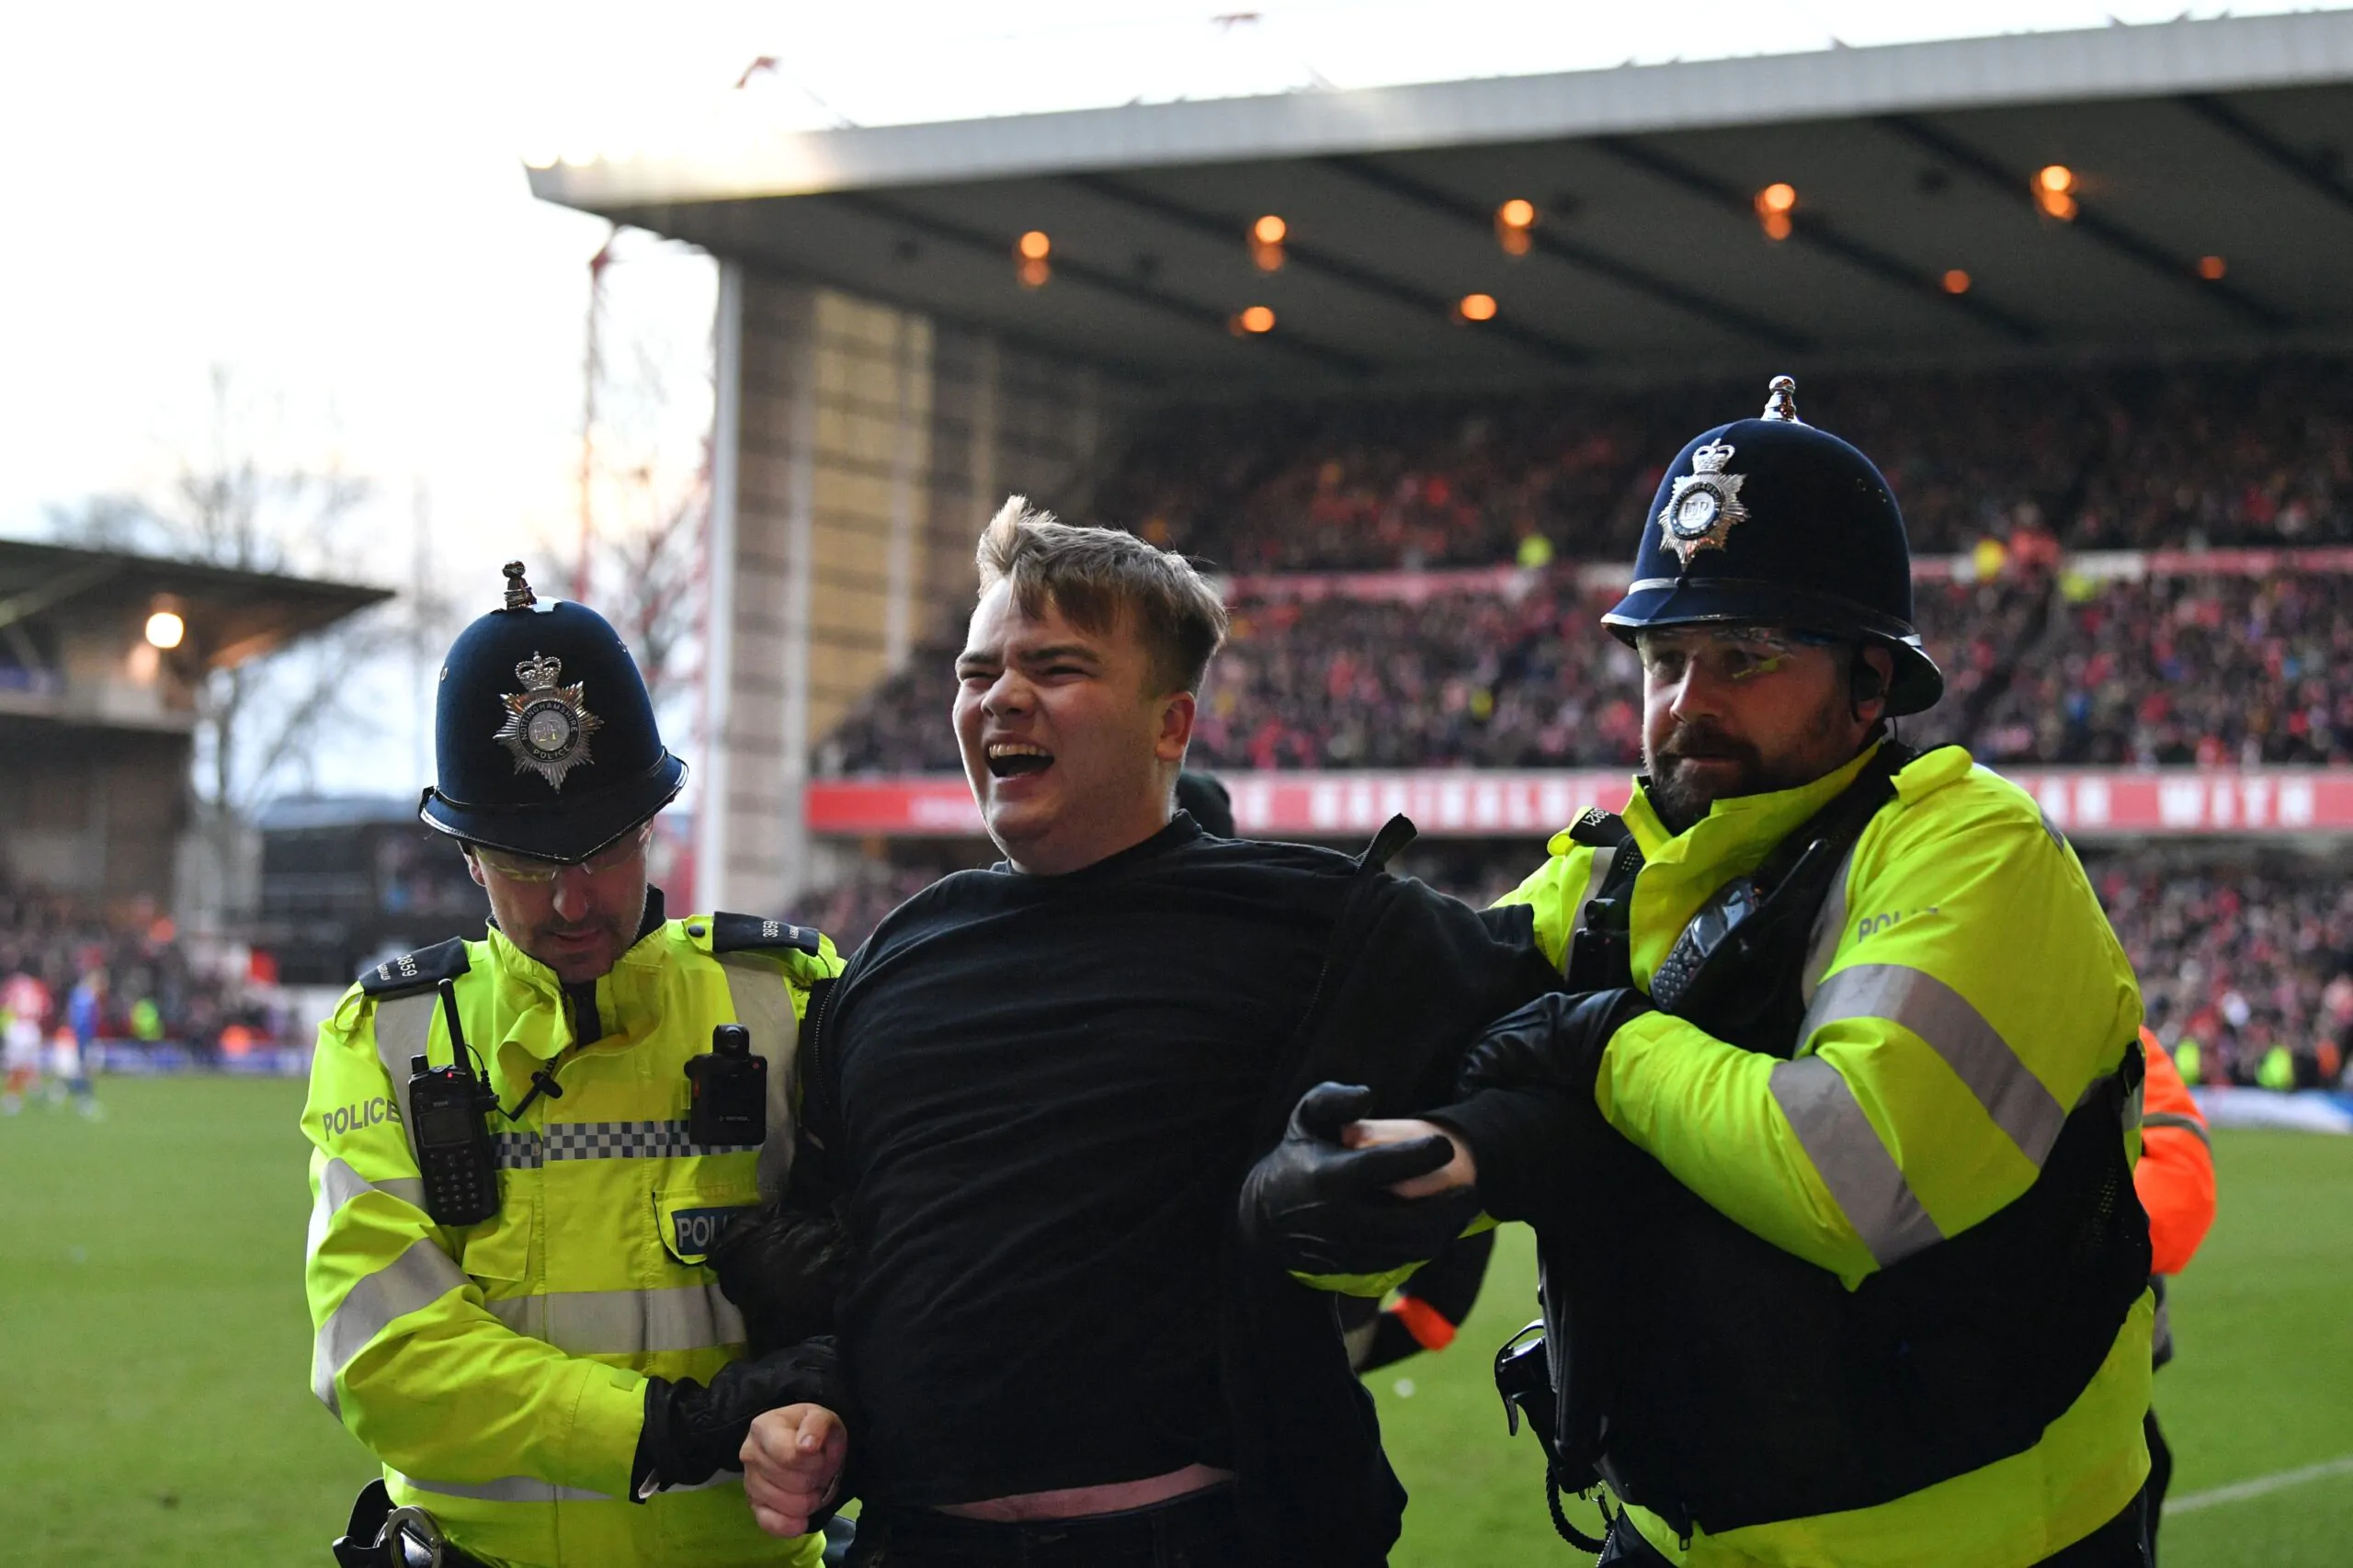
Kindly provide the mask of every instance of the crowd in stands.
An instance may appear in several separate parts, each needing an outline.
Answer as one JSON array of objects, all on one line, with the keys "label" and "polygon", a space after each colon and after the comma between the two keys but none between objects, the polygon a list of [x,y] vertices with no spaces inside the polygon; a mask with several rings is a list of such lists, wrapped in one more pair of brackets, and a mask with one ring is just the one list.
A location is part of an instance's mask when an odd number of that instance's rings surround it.
[{"label": "crowd in stands", "polygon": [[[2032,566],[1984,582],[1920,584],[1916,612],[1926,642],[1949,679],[1945,701],[1905,727],[1915,744],[1964,743],[1987,762],[2111,766],[2353,762],[2353,685],[2331,674],[2353,666],[2353,575],[2177,575],[2095,582]],[[1243,602],[1233,607],[1232,638],[1203,696],[1192,756],[1201,766],[1226,769],[1626,767],[1640,758],[1639,669],[1631,652],[1597,623],[1614,596],[1581,589],[1572,569],[1526,574],[1518,592],[1450,591],[1421,603],[1344,598]],[[946,717],[953,697],[952,648],[927,648],[835,733],[820,760],[826,772],[954,771],[959,765]]]},{"label": "crowd in stands", "polygon": [[[1904,506],[1917,552],[1970,551],[1975,581],[1920,584],[1918,620],[1949,690],[1915,738],[1965,741],[1991,761],[2072,763],[2332,762],[2353,746],[2353,694],[2327,682],[2353,639],[2347,579],[2331,575],[2253,580],[2201,575],[2086,581],[2063,563],[2062,550],[2353,542],[2353,359],[2278,358],[2240,364],[1824,380],[1801,392],[1801,412],[1874,453]],[[1247,410],[1162,420],[1110,469],[1097,514],[1239,573],[1524,563],[1513,592],[1465,588],[1424,600],[1237,598],[1233,639],[1206,697],[1195,756],[1218,767],[1621,766],[1635,756],[1635,669],[1629,654],[1594,623],[1608,597],[1580,590],[1573,562],[1626,557],[1665,459],[1706,410],[1747,411],[1731,386],[1533,396],[1493,405]],[[931,644],[868,699],[821,748],[821,772],[952,771],[957,762],[946,725],[954,642]]]},{"label": "crowd in stands", "polygon": [[[1638,391],[1584,390],[1473,403],[1210,410],[1158,420],[1109,466],[1094,512],[1229,573],[1498,564],[1538,559],[1616,559],[1630,551],[1665,464],[1698,429],[1756,413],[1762,383],[1728,382]],[[1945,554],[2021,528],[2047,529],[2070,549],[2353,542],[2353,358],[2279,357],[2240,362],[2055,371],[2047,368],[1966,374],[1826,375],[1802,380],[1801,415],[1853,441],[1881,465],[1904,506],[1915,551]]]},{"label": "crowd in stands", "polygon": [[2262,577],[2176,576],[2060,587],[2045,639],[2019,643],[2009,679],[1965,733],[1983,760],[2108,765],[2345,764],[2353,760],[2353,686],[2336,674],[2353,665],[2353,577],[2280,574]]},{"label": "crowd in stands", "polygon": [[2184,1040],[2195,1040],[2200,1074],[2207,1082],[2258,1083],[2274,1047],[2284,1048],[2292,1080],[2274,1087],[2335,1085],[2345,1070],[2347,1047],[2353,1042],[2353,883],[2341,861],[2327,859],[2232,863],[2170,849],[2092,858],[2088,870],[2141,981],[2147,1020],[2177,1051]]},{"label": "crowd in stands", "polygon": [[192,965],[166,918],[109,923],[71,899],[52,894],[0,892],[0,1009],[30,1017],[45,1035],[70,1027],[86,1044],[97,1039],[145,1042],[178,1041],[204,1053],[216,1049],[225,1030],[260,1028],[267,1022],[238,992]]}]

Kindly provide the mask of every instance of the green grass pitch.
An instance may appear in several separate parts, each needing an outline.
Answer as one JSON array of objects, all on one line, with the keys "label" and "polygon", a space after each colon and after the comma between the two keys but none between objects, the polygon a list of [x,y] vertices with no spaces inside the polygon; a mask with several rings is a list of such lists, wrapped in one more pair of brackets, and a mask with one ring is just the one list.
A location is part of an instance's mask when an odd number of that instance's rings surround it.
[{"label": "green grass pitch", "polygon": [[[110,1119],[96,1124],[34,1106],[0,1128],[0,1335],[10,1373],[0,1384],[0,1562],[318,1564],[369,1463],[308,1393],[308,1330],[299,1283],[306,1206],[298,1084],[189,1079],[101,1083]],[[2177,1497],[2353,1453],[2353,1139],[2229,1131],[2217,1136],[2223,1208],[2213,1235],[2174,1297],[2182,1357],[2159,1378],[2159,1404],[2179,1455]],[[1529,1439],[1506,1440],[1485,1365],[1493,1346],[1531,1315],[1532,1268],[1527,1237],[1507,1230],[1487,1292],[1454,1350],[1390,1369],[1375,1378],[1391,1449],[1415,1496],[1398,1567],[1576,1562],[1550,1534]],[[2176,1518],[2165,1527],[2166,1568],[2313,1568],[2353,1562],[2353,1475],[2342,1474]]]}]

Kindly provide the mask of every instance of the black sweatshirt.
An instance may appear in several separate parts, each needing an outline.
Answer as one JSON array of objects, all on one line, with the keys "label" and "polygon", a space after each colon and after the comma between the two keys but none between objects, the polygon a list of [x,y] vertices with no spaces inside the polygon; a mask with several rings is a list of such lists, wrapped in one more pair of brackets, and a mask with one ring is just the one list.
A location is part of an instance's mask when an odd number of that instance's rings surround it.
[{"label": "black sweatshirt", "polygon": [[[808,1130],[824,1143],[795,1164],[802,1202],[838,1197],[859,1261],[841,1313],[843,1348],[858,1403],[858,1486],[870,1501],[915,1506],[1142,1479],[1199,1461],[1244,1470],[1246,1515],[1254,1454],[1267,1451],[1276,1421],[1251,1391],[1347,1364],[1330,1312],[1288,1305],[1298,1286],[1232,1256],[1235,1193],[1306,1082],[1339,1074],[1375,1084],[1386,1115],[1449,1099],[1460,1050],[1541,973],[1524,916],[1485,924],[1458,903],[1326,849],[1208,838],[1183,814],[1154,838],[1077,873],[1046,879],[1000,869],[951,875],[901,907],[873,934],[835,988],[805,1059]],[[1442,1029],[1408,1006],[1381,1009],[1410,1040],[1364,1040],[1362,1053],[1315,1048],[1313,1025],[1357,965],[1345,932],[1366,926],[1375,905],[1390,928],[1443,929],[1484,977],[1472,994],[1441,972],[1427,989],[1447,998]],[[1340,1452],[1348,1484],[1362,1490],[1363,1436],[1326,1422],[1312,1438]],[[1284,1322],[1236,1342],[1237,1311],[1264,1318],[1269,1309]]]}]

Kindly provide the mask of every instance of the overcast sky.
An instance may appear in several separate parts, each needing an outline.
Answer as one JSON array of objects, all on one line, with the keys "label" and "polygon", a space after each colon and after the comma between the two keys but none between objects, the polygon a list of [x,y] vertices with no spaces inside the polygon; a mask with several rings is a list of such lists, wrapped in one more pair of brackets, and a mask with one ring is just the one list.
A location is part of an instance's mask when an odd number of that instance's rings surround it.
[{"label": "overcast sky", "polygon": [[[1539,0],[858,0],[858,4],[271,6],[14,6],[0,25],[0,162],[8,214],[0,246],[0,533],[42,535],[47,509],[97,493],[153,489],[207,434],[210,369],[225,366],[256,404],[249,441],[294,464],[336,463],[378,485],[367,543],[343,564],[350,575],[399,585],[410,573],[416,493],[426,495],[438,574],[489,608],[504,557],[568,555],[574,536],[585,263],[606,238],[604,223],[530,199],[521,159],[669,145],[757,126],[815,128],[1665,61],[2173,17],[2182,5],[2057,0],[1652,0],[1639,6]],[[681,247],[639,241],[612,271],[608,338],[666,363],[674,388],[700,375],[713,283],[709,261]],[[329,759],[319,780],[331,788],[379,787],[366,770]],[[409,756],[405,715],[385,714],[386,732]],[[745,66],[764,54],[778,63],[738,91]],[[676,398],[688,416],[704,408],[688,385]],[[2314,6],[2237,6],[2234,14]]]}]

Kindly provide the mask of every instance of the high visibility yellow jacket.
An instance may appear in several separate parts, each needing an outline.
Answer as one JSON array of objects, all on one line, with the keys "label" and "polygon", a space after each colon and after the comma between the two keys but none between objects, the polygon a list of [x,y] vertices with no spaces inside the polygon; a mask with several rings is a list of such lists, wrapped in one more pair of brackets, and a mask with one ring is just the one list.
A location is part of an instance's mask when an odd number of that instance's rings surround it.
[{"label": "high visibility yellow jacket", "polygon": [[[1857,1287],[1868,1276],[1988,1219],[2032,1186],[2070,1108],[2121,1064],[2142,1020],[2137,983],[2075,857],[2024,792],[1947,746],[1910,762],[1836,877],[1805,964],[1806,1018],[1794,1061],[1738,1049],[1661,1011],[1635,1017],[1615,1032],[1602,1056],[1594,1096],[1609,1123],[1688,1189],[1754,1234]],[[1678,1538],[1655,1514],[1629,1510],[1643,1536],[1671,1562],[1695,1568],[2025,1568],[2091,1532],[2127,1506],[2147,1472],[2141,1419],[2149,1403],[2152,1300],[2144,1295],[2130,1311],[2092,1381],[2030,1449],[1881,1505]],[[1718,887],[1759,867],[1782,839],[1848,785],[1860,760],[1799,789],[1722,801],[1684,834],[1669,833],[1639,789],[1623,817],[1644,858],[1631,904],[1631,974],[1643,991],[1687,923]],[[1559,835],[1548,862],[1503,902],[1531,905],[1540,943],[1557,964],[1608,868],[1602,854]],[[2138,1158],[2138,1108],[2131,1105],[2121,1136]]]},{"label": "high visibility yellow jacket", "polygon": [[[484,941],[447,943],[382,966],[349,991],[320,1034],[301,1129],[313,1144],[306,1289],[313,1324],[313,1390],[383,1465],[392,1501],[425,1508],[464,1550],[497,1562],[581,1568],[602,1564],[812,1565],[822,1540],[778,1541],[757,1531],[735,1472],[637,1505],[626,1500],[648,1375],[704,1381],[743,1351],[743,1323],[704,1261],[719,1221],[781,1183],[792,1146],[790,1066],[811,983],[839,972],[832,944],[808,930],[722,915],[659,922],[593,984],[597,1031],[584,1031],[556,976],[493,927]],[[517,1122],[493,1112],[501,1205],[489,1221],[454,1230],[435,1225],[404,1124],[411,1056],[451,1060],[433,983],[452,973],[462,1028],[506,1108],[517,1105],[536,1072],[551,1067],[562,1097],[538,1096]],[[707,1149],[689,1140],[688,1060],[710,1050],[713,1026],[740,1021],[770,1067],[766,1144]]]}]

